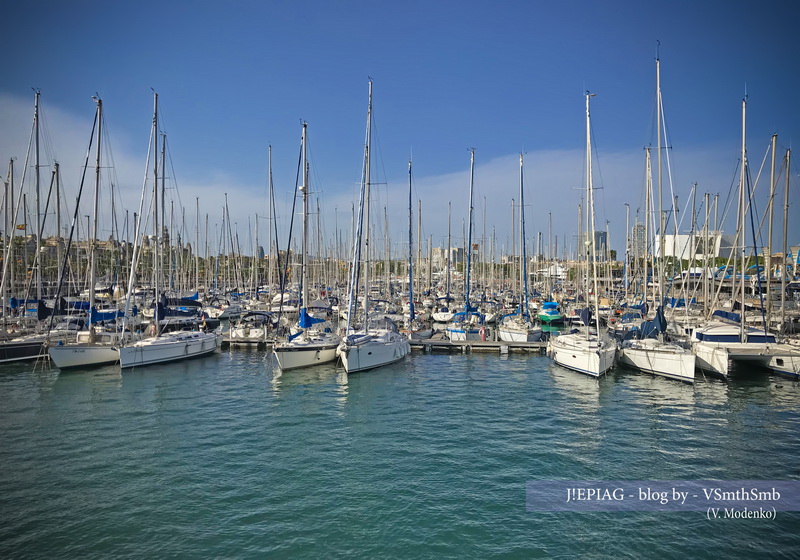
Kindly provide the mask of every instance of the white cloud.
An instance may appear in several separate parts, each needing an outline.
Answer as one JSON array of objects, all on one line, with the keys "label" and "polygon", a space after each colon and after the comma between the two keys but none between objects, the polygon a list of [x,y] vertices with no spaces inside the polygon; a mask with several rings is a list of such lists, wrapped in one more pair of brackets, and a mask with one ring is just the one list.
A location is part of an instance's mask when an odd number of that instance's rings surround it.
[{"label": "white cloud", "polygon": [[[202,169],[187,170],[183,162],[175,161],[176,170],[168,170],[168,187],[174,186],[173,175],[177,178],[178,192],[170,187],[170,196],[175,199],[176,223],[181,224],[180,203],[185,209],[185,241],[195,244],[195,200],[199,197],[201,240],[208,213],[210,248],[214,251],[221,236],[222,212],[226,192],[232,222],[237,224],[241,250],[250,253],[252,231],[258,213],[260,245],[266,245],[268,236],[266,179],[255,185],[215,166],[217,162],[202,162]],[[584,155],[580,146],[573,150],[542,150],[525,153],[525,199],[529,253],[534,250],[538,231],[547,243],[548,217],[552,213],[553,237],[558,239],[559,253],[574,247],[577,228],[577,206],[585,192]],[[631,222],[644,201],[644,150],[640,147],[608,153],[599,147],[599,163],[595,163],[596,208],[596,228],[605,230],[606,220],[610,220],[611,248],[623,249],[626,201],[631,207]],[[484,228],[489,239],[495,229],[497,254],[510,248],[512,198],[518,205],[519,173],[518,153],[486,159],[476,150],[473,240],[480,244]],[[465,151],[463,168],[446,174],[428,175],[415,170],[413,198],[415,240],[417,200],[422,200],[423,244],[432,235],[434,247],[446,244],[448,202],[452,203],[452,245],[462,245],[462,227],[468,212],[469,156]],[[48,105],[44,94],[42,98],[44,130],[42,188],[46,194],[52,158],[60,162],[67,206],[72,209],[87,149],[94,110],[88,101],[85,115],[76,115]],[[724,206],[735,172],[737,156],[734,140],[729,145],[675,149],[670,152],[675,190],[682,209],[689,196],[692,181],[698,181],[698,206],[704,192],[720,193],[720,209]],[[110,144],[113,151],[113,170],[103,170],[105,186],[111,180],[118,188],[122,208],[117,208],[118,227],[122,227],[127,209],[130,220],[139,207],[148,143],[147,122],[133,135],[117,128],[109,116]],[[383,254],[384,206],[387,211],[393,254],[403,255],[408,234],[408,178],[372,179],[381,184],[374,187],[372,220],[378,249]],[[351,207],[358,202],[358,186],[349,178],[327,177],[320,194],[322,237],[330,248],[337,237],[344,247],[350,240]],[[0,93],[0,157],[16,157],[16,181],[19,186],[32,124],[33,99]],[[283,186],[276,191],[280,245],[285,248],[292,194]],[[94,157],[92,153],[79,217],[85,225],[85,215],[90,213]],[[106,192],[101,197],[101,238],[111,234],[110,197]],[[26,179],[29,207],[33,207],[33,184],[30,176]],[[664,176],[664,201],[670,200],[669,180]],[[749,156],[760,164],[762,147],[758,146],[759,154]],[[295,221],[295,233],[300,231],[299,219]],[[762,198],[767,186],[758,186]],[[62,224],[69,224],[69,218],[62,217]]]}]

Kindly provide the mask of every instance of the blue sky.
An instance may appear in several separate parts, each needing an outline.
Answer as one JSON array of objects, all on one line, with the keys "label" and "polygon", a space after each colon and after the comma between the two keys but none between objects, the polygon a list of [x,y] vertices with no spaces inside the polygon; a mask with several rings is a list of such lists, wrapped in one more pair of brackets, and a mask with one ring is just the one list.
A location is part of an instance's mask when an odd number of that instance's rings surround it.
[{"label": "blue sky", "polygon": [[[152,110],[151,87],[158,91],[178,189],[193,240],[195,196],[212,223],[219,222],[225,191],[244,246],[248,222],[266,214],[267,145],[272,144],[275,184],[284,223],[295,177],[301,120],[309,122],[313,186],[319,195],[326,235],[346,229],[360,174],[369,75],[375,82],[375,168],[379,182],[376,215],[390,214],[390,239],[398,243],[406,237],[407,159],[414,154],[415,195],[423,204],[423,235],[442,245],[447,229],[447,202],[452,200],[453,230],[459,236],[467,211],[469,147],[476,148],[476,236],[495,228],[498,246],[509,246],[511,198],[517,198],[518,152],[526,152],[527,232],[547,231],[547,214],[553,213],[554,233],[573,246],[577,208],[583,184],[584,90],[593,91],[592,114],[596,148],[597,224],[610,223],[613,248],[623,248],[626,201],[634,209],[643,205],[644,146],[655,145],[655,54],[659,40],[663,92],[675,192],[682,207],[695,180],[700,192],[719,193],[722,207],[735,178],[741,139],[741,99],[748,93],[748,150],[754,177],[773,133],[778,133],[780,154],[800,136],[797,61],[800,48],[793,26],[800,18],[800,3],[768,1],[755,4],[736,0],[724,2],[433,2],[108,2],[15,2],[4,9],[4,43],[11,51],[0,85],[0,158],[16,157],[21,168],[30,132],[34,88],[40,88],[52,154],[61,163],[67,191],[74,194],[95,108],[90,98],[96,91],[104,101],[116,176],[126,208],[138,206]],[[799,152],[792,166],[792,215],[797,215]],[[800,230],[794,217],[789,242],[800,243]],[[757,189],[762,196],[769,187],[762,178]]]}]

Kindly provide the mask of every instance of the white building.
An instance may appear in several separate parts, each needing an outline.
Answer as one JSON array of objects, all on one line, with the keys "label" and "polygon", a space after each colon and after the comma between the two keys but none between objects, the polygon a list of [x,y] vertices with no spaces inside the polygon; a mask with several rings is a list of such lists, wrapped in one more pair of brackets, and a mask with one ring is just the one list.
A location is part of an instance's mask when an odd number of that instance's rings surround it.
[{"label": "white building", "polygon": [[654,253],[657,258],[661,257],[662,245],[665,257],[675,257],[679,259],[688,260],[693,258],[697,260],[707,257],[711,259],[720,257],[727,258],[735,250],[734,243],[734,236],[729,236],[719,232],[708,232],[708,247],[705,246],[706,235],[703,231],[692,234],[664,235],[662,240],[660,235],[655,235],[655,242]]}]

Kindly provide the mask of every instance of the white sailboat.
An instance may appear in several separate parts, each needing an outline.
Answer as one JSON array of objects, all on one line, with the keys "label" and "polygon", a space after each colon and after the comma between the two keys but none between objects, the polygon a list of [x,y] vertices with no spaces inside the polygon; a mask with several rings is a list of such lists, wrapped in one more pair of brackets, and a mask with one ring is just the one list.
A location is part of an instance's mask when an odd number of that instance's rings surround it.
[{"label": "white sailboat", "polygon": [[525,238],[524,200],[523,177],[523,156],[521,152],[519,156],[520,170],[520,246],[521,250],[520,283],[520,291],[522,298],[518,311],[501,318],[498,328],[498,336],[501,341],[512,342],[529,342],[540,341],[542,337],[542,328],[534,324],[530,319],[527,267],[527,254]]},{"label": "white sailboat", "polygon": [[474,149],[470,149],[470,156],[469,208],[468,212],[466,270],[464,287],[465,301],[464,310],[453,315],[445,331],[448,338],[452,341],[479,341],[487,339],[488,330],[485,324],[485,318],[483,314],[477,312],[477,308],[472,306],[470,302],[471,272],[472,242],[473,195],[474,185]]},{"label": "white sailboat", "polygon": [[[208,355],[218,350],[222,341],[222,336],[216,332],[184,331],[161,333],[158,313],[151,325],[154,336],[140,340],[119,349],[119,361],[122,369],[170,362]],[[155,286],[155,300],[159,301],[160,292],[159,287],[161,279],[159,260],[160,232],[158,206],[158,141],[158,94],[154,92],[154,111],[152,135],[153,175],[153,197],[152,202],[156,242],[152,243]],[[136,267],[143,231],[140,231],[141,219],[136,226],[136,241],[129,280],[123,326],[125,326],[131,306],[131,297],[134,292],[136,273]],[[140,211],[144,207],[144,191],[140,205]]]},{"label": "white sailboat", "polygon": [[[799,376],[800,353],[796,347],[778,342],[775,336],[768,331],[768,321],[762,321],[763,328],[758,329],[746,326],[746,313],[745,297],[747,280],[746,273],[746,222],[747,210],[751,202],[747,194],[748,166],[746,147],[746,98],[742,103],[742,137],[738,211],[737,240],[741,250],[738,274],[734,275],[732,282],[738,292],[734,297],[738,300],[741,312],[737,314],[720,310],[716,311],[712,314],[712,321],[691,331],[692,349],[697,359],[696,363],[698,368],[726,379],[729,374],[731,362],[743,362],[769,369],[781,375]],[[764,308],[763,299],[760,308]]]},{"label": "white sailboat", "polygon": [[[348,300],[348,306],[346,334],[338,348],[338,353],[346,372],[350,373],[372,369],[399,361],[411,351],[408,339],[400,333],[393,322],[385,318],[378,318],[374,322],[370,320],[369,307],[370,284],[369,279],[369,205],[371,130],[372,108],[372,81],[370,80],[364,163],[362,171],[358,219],[356,225]],[[361,276],[363,276],[364,295],[363,300],[363,325],[361,329],[356,328],[356,307]],[[362,264],[362,243],[367,250]]]},{"label": "white sailboat", "polygon": [[[49,347],[49,355],[54,365],[60,369],[97,366],[117,363],[119,359],[119,345],[123,340],[130,341],[133,335],[129,332],[119,331],[115,328],[111,329],[101,329],[96,326],[98,313],[95,307],[95,286],[96,254],[94,241],[92,242],[89,260],[89,287],[88,294],[89,306],[88,329],[76,331],[74,339],[66,343],[62,340]],[[95,119],[97,134],[93,220],[93,232],[86,233],[93,241],[97,240],[101,159],[102,148],[101,143],[103,127],[103,106],[102,99],[95,97],[96,109]],[[73,219],[73,230],[78,217],[78,208]],[[61,275],[63,281],[66,267],[64,265]],[[59,285],[56,297],[60,297],[61,285]],[[119,314],[114,312],[109,314],[115,319]]]},{"label": "white sailboat", "polygon": [[663,310],[660,306],[656,312],[655,320],[642,323],[638,330],[629,332],[639,334],[639,338],[630,338],[621,344],[619,355],[620,362],[628,366],[644,372],[690,383],[694,383],[696,357],[690,350],[679,345],[664,340],[666,325]]},{"label": "white sailboat", "polygon": [[[694,383],[696,357],[689,349],[666,340],[666,324],[663,307],[659,306],[656,311],[655,320],[651,322],[645,322],[636,332],[639,336],[630,338],[621,344],[619,355],[620,362],[640,371],[690,383]],[[661,197],[662,176],[661,171],[661,136],[662,132],[661,121],[662,110],[661,105],[660,60],[656,59],[658,122],[657,128],[658,142],[658,196],[659,216],[662,202]],[[659,301],[663,302],[661,276],[658,277]],[[648,196],[651,184],[648,172]],[[650,169],[648,152],[648,171]],[[645,303],[647,289],[645,285]],[[660,254],[662,261],[665,255]],[[646,214],[650,211],[647,207]]]},{"label": "white sailboat", "polygon": [[548,353],[556,364],[596,377],[603,375],[613,367],[617,349],[616,343],[605,333],[601,333],[598,306],[598,290],[595,242],[595,229],[591,153],[590,99],[594,94],[586,93],[586,137],[587,213],[587,243],[592,264],[592,275],[594,298],[594,314],[597,318],[597,330],[592,333],[591,326],[592,311],[588,308],[582,310],[581,317],[585,325],[585,333],[578,332],[551,337],[548,343]]},{"label": "white sailboat", "polygon": [[451,271],[451,205],[448,201],[448,230],[446,262],[445,295],[438,298],[432,314],[433,321],[440,323],[446,323],[450,321],[455,313],[451,307],[454,299],[451,295],[450,291]]},{"label": "white sailboat", "polygon": [[426,326],[416,313],[414,300],[413,255],[413,244],[412,223],[413,219],[412,186],[412,162],[409,158],[408,171],[409,169],[409,242],[408,265],[408,276],[409,294],[408,313],[404,327],[400,332],[409,338],[418,340],[431,338],[433,332],[432,328]]},{"label": "white sailboat", "polygon": [[302,193],[303,205],[301,273],[301,307],[297,326],[299,330],[284,341],[274,345],[273,352],[282,371],[326,363],[336,360],[340,337],[331,331],[330,327],[322,327],[328,322],[312,317],[308,312],[309,307],[308,242],[309,235],[308,216],[309,167],[307,156],[307,122],[302,124],[302,147],[303,183],[298,188]]}]

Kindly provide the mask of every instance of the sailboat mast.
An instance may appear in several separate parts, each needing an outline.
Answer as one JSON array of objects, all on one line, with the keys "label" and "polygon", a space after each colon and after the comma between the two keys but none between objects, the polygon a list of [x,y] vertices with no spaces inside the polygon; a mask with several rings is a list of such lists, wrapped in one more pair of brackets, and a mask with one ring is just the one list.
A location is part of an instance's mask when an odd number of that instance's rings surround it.
[{"label": "sailboat mast", "polygon": [[[364,164],[362,168],[362,177],[359,202],[359,210],[357,219],[353,210],[353,256],[350,274],[350,281],[349,286],[347,323],[345,333],[349,332],[355,324],[355,316],[357,304],[357,297],[360,271],[362,267],[361,257],[362,253],[362,247],[361,243],[364,225],[364,212],[369,180],[369,152],[371,121],[372,95],[372,80],[369,80],[369,95],[367,125],[364,153]],[[364,295],[364,327],[365,333],[367,328],[368,290]],[[368,285],[366,279],[364,285]],[[364,266],[366,276],[366,266]]]},{"label": "sailboat mast", "polygon": [[200,278],[199,273],[200,269],[199,242],[199,224],[200,220],[199,205],[199,197],[196,197],[196,206],[195,229],[196,229],[195,236],[195,245],[194,249],[195,255],[195,290],[199,291],[200,283]]},{"label": "sailboat mast", "polygon": [[412,183],[412,161],[410,158],[408,163],[409,183],[409,225],[408,242],[409,246],[408,259],[409,300],[409,327],[410,329],[415,316],[414,309],[413,274],[413,238],[412,234],[413,216]]},{"label": "sailboat mast", "polygon": [[153,202],[154,224],[153,263],[153,282],[155,299],[156,311],[154,315],[155,331],[157,337],[160,333],[160,326],[157,306],[160,299],[160,270],[159,266],[160,254],[160,248],[158,200],[158,165],[159,161],[158,154],[158,94],[154,92],[153,139]]},{"label": "sailboat mast", "polygon": [[[34,127],[35,131],[35,182],[36,204],[36,230],[37,238],[36,243],[37,251],[37,255],[41,255],[41,225],[40,190],[40,150],[39,105],[40,91],[35,89]],[[42,299],[42,293],[41,262],[37,259],[35,275],[37,294],[37,299]]]},{"label": "sailboat mast", "polygon": [[364,248],[365,252],[364,281],[364,298],[363,302],[364,318],[364,328],[366,333],[368,326],[368,318],[370,287],[369,285],[370,249],[369,245],[370,237],[370,210],[371,152],[371,130],[372,108],[372,97],[373,83],[371,79],[369,82],[369,93],[366,136],[364,170],[365,192],[364,208],[365,216]]},{"label": "sailboat mast", "polygon": [[704,229],[704,241],[703,264],[703,315],[708,316],[709,297],[710,297],[708,280],[709,272],[709,237],[710,201],[709,193],[704,193],[705,220]]},{"label": "sailboat mast", "polygon": [[307,309],[308,305],[308,238],[309,234],[308,227],[308,215],[309,211],[308,200],[308,192],[309,170],[307,155],[307,123],[303,121],[302,128],[302,154],[303,176],[302,183],[298,189],[302,192],[303,206],[302,237],[301,276],[301,309]]},{"label": "sailboat mast", "polygon": [[[452,251],[451,248],[451,201],[448,201],[448,246],[446,262],[447,269],[446,272],[446,295],[449,300],[450,295],[450,278],[451,256]],[[447,302],[449,306],[449,301]]]},{"label": "sailboat mast", "polygon": [[[593,283],[595,315],[598,327],[598,336],[600,331],[599,304],[599,299],[597,275],[597,253],[595,243],[595,221],[594,210],[592,169],[591,146],[590,105],[590,98],[596,94],[586,93],[586,121],[587,143],[587,201],[589,216],[589,231],[590,239]],[[587,325],[587,334],[590,328]]]},{"label": "sailboat mast", "polygon": [[660,60],[657,56],[656,61],[657,103],[656,111],[657,113],[657,185],[659,228],[659,237],[660,243],[659,248],[658,303],[660,305],[664,297],[662,283],[664,279],[666,238],[665,237],[665,229],[661,223],[661,218],[663,210],[662,205],[663,204],[662,181],[662,102],[660,76]]},{"label": "sailboat mast", "polygon": [[470,309],[471,260],[472,248],[473,210],[474,167],[474,148],[470,148],[470,166],[469,201],[468,226],[467,239],[467,265],[465,279],[465,312],[469,313]]},{"label": "sailboat mast", "polygon": [[421,210],[421,200],[418,199],[418,213],[417,218],[418,222],[417,251],[416,268],[417,282],[417,286],[422,286],[422,263],[421,265],[422,257],[421,259],[422,251],[422,233],[421,229],[422,225]]},{"label": "sailboat mast", "polygon": [[[788,227],[789,197],[790,175],[790,162],[791,150],[787,148],[785,156],[786,179],[785,183],[783,225],[783,245],[781,271],[781,327],[784,329],[786,301],[786,283],[787,279],[786,266],[786,260],[788,252]],[[795,262],[797,262],[797,256],[795,256]]]},{"label": "sailboat mast", "polygon": [[766,290],[767,294],[766,309],[767,318],[771,316],[772,306],[772,300],[771,281],[772,275],[773,231],[775,185],[776,157],[776,152],[777,134],[772,134],[771,151],[770,186],[770,192],[768,204],[769,223],[768,224],[768,239],[764,270],[766,275]]},{"label": "sailboat mast", "polygon": [[740,325],[740,340],[744,343],[745,333],[745,283],[746,261],[746,229],[745,225],[746,209],[746,196],[745,192],[746,188],[747,172],[746,147],[746,97],[742,102],[742,136],[739,202],[740,207],[739,218],[739,234],[741,238],[740,283],[740,310],[741,314]]},{"label": "sailboat mast", "polygon": [[272,225],[273,215],[273,187],[272,164],[272,146],[268,145],[268,184],[269,188],[268,197],[268,220],[270,224],[269,231],[269,246],[268,269],[267,278],[268,292],[271,293],[273,281],[273,229]]},{"label": "sailboat mast", "polygon": [[96,245],[98,230],[97,221],[98,223],[100,181],[101,157],[101,147],[103,116],[102,113],[102,99],[96,97],[95,101],[97,105],[97,142],[95,176],[95,188],[93,206],[93,222],[92,231],[88,240],[90,251],[89,292],[90,322],[91,324],[91,309],[95,304],[96,262]]},{"label": "sailboat mast", "polygon": [[[645,231],[645,237],[643,261],[643,284],[644,303],[647,305],[648,293],[649,254],[651,249],[650,236],[650,229],[651,217],[653,216],[652,209],[652,177],[651,148],[645,148],[646,160],[646,178],[645,201],[645,217],[644,221]],[[654,279],[656,275],[655,266],[652,269]],[[655,253],[655,247],[652,247],[652,252]],[[645,317],[646,311],[643,315]]]},{"label": "sailboat mast", "polygon": [[520,252],[522,261],[520,268],[521,279],[520,277],[523,300],[523,304],[521,308],[521,314],[527,321],[529,318],[528,287],[527,282],[527,256],[525,238],[524,199],[523,176],[523,155],[521,152],[519,156],[520,170],[519,178],[520,192]]}]

